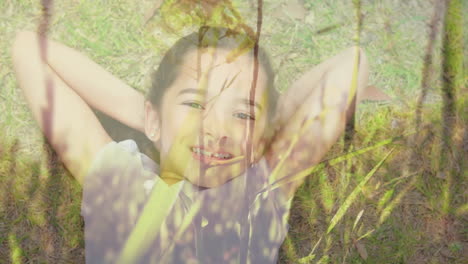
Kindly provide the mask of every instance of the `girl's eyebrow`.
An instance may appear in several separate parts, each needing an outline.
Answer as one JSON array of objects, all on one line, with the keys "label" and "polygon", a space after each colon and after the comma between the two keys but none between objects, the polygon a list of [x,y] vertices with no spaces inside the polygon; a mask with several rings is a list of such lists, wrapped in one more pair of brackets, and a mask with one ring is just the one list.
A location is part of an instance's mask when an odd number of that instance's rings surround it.
[{"label": "girl's eyebrow", "polygon": [[190,88],[186,88],[188,89],[184,89],[179,92],[177,96],[179,96],[183,94],[192,94],[203,95],[207,92],[205,91],[200,89]]},{"label": "girl's eyebrow", "polygon": [[[247,99],[243,98],[239,98],[235,100],[238,103],[244,104],[248,106],[253,106],[257,107],[260,112],[262,110],[262,106],[259,103],[252,100]],[[198,89],[192,88],[187,88],[180,91],[177,96],[180,96],[184,94],[188,94],[205,95],[206,93],[206,91]]]},{"label": "girl's eyebrow", "polygon": [[236,102],[250,106],[254,106],[258,108],[259,111],[263,110],[262,109],[262,108],[260,104],[252,100],[243,98],[238,98],[240,99],[236,99]]}]

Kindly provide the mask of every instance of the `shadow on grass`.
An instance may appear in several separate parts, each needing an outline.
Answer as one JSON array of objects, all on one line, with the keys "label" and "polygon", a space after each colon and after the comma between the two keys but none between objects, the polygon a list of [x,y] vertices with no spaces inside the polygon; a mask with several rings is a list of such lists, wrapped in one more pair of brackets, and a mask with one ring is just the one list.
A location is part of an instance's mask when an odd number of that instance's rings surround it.
[{"label": "shadow on grass", "polygon": [[0,145],[0,180],[1,184],[0,191],[0,263],[35,263],[39,262],[58,263],[68,262],[79,263],[84,263],[82,231],[83,225],[78,209],[80,202],[79,189],[60,164],[48,145],[45,146],[49,154],[45,157],[47,166],[43,164],[43,160],[32,160],[20,155],[18,139],[12,142],[1,140]]},{"label": "shadow on grass", "polygon": [[[0,234],[0,262],[26,263],[62,263],[66,262],[79,263],[84,263],[82,230],[83,224],[80,214],[80,188],[63,168],[56,155],[48,144],[44,144],[44,153],[35,153],[36,159],[21,154],[19,139],[13,140],[0,136],[0,178],[1,182],[0,193]],[[46,34],[50,21],[53,1],[42,0],[43,12],[38,30],[42,34]],[[54,109],[54,105],[50,103],[42,112],[44,132],[50,136],[52,132],[52,113]],[[46,80],[47,101],[53,102],[53,85],[51,80]],[[45,60],[47,53],[45,42],[39,39],[41,60]]]}]

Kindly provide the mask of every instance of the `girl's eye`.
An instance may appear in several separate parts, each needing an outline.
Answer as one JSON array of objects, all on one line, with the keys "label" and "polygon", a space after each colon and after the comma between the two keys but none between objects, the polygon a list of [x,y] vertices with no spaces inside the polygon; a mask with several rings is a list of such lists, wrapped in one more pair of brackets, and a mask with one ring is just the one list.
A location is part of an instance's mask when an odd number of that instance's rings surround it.
[{"label": "girl's eye", "polygon": [[194,102],[185,102],[181,104],[188,106],[192,108],[203,110],[204,108],[201,104]]},{"label": "girl's eye", "polygon": [[254,120],[256,119],[248,114],[242,113],[234,113],[236,114],[232,114],[236,117],[240,119],[247,120]]}]

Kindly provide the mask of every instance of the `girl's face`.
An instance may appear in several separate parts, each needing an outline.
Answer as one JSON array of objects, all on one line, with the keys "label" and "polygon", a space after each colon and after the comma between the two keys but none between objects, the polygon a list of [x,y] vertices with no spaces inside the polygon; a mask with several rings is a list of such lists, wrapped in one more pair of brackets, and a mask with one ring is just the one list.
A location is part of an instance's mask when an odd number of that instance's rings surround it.
[{"label": "girl's face", "polygon": [[[263,152],[265,141],[264,134],[267,121],[266,114],[268,109],[266,92],[267,76],[260,65],[255,90],[255,98],[251,98],[250,92],[252,87],[253,79],[254,61],[252,55],[246,54],[238,57],[230,63],[226,63],[226,58],[231,55],[231,51],[220,49],[209,49],[203,53],[196,50],[187,53],[181,67],[179,76],[167,90],[163,97],[159,115],[161,127],[159,146],[161,157],[161,177],[168,179],[180,179],[184,178],[196,185],[204,187],[216,187],[246,171],[246,167],[259,160]],[[249,162],[247,160],[249,149],[252,149]],[[249,132],[252,138],[249,145]]]}]

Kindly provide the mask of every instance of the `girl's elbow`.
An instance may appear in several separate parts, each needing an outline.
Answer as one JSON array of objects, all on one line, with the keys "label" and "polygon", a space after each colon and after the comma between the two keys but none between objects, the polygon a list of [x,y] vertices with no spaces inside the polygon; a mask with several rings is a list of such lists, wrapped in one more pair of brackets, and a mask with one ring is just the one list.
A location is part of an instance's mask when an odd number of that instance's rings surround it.
[{"label": "girl's elbow", "polygon": [[31,50],[32,46],[37,39],[37,34],[31,31],[21,31],[17,32],[12,45],[11,52],[12,57],[15,64],[16,60],[20,59],[25,56],[26,51]]}]

